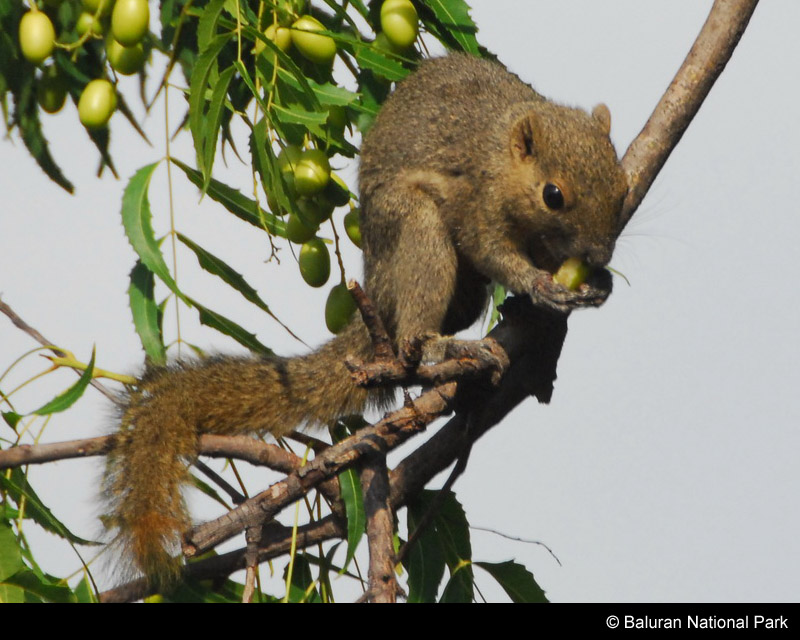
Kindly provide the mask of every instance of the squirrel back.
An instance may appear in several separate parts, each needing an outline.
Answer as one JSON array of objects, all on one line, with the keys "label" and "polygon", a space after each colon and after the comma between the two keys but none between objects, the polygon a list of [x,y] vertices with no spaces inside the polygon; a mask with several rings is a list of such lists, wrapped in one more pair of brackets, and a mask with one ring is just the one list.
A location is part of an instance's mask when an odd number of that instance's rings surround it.
[{"label": "squirrel back", "polygon": [[[561,312],[602,304],[611,290],[611,277],[604,268],[610,259],[620,224],[619,214],[626,191],[626,181],[609,138],[610,119],[607,108],[599,106],[591,114],[550,102],[500,65],[462,54],[423,62],[386,101],[363,142],[359,180],[365,287],[396,345],[401,339],[428,336],[426,359],[447,357],[450,335],[473,324],[487,308],[489,281],[498,283],[515,293],[529,295],[536,304]],[[108,460],[104,492],[124,561],[156,583],[166,584],[177,576],[178,564],[173,556],[190,521],[180,493],[201,434],[285,434],[301,424],[326,424],[340,416],[360,412],[370,399],[380,402],[389,396],[386,390],[368,392],[354,384],[343,360],[349,355],[369,362],[373,357],[372,344],[359,316],[342,333],[314,353],[297,358],[221,357],[149,370],[129,397],[121,415],[118,441]],[[567,258],[579,258],[594,273],[574,291],[555,283],[552,275]]]}]

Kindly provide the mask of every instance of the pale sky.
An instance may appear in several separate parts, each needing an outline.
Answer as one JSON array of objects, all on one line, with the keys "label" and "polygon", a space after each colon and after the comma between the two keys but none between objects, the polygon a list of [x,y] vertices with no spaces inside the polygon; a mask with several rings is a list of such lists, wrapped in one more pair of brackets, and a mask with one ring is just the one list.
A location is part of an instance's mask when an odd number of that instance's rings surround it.
[{"label": "pale sky", "polygon": [[[560,567],[542,547],[473,531],[473,559],[492,561],[516,559],[528,567],[553,601],[797,601],[800,590],[800,520],[797,513],[800,406],[798,402],[798,243],[800,227],[795,191],[800,168],[797,74],[800,57],[800,2],[769,0],[760,5],[735,55],[620,241],[612,265],[631,281],[616,278],[615,293],[603,308],[573,314],[551,406],[526,402],[477,444],[456,490],[471,524],[546,543],[561,560]],[[78,190],[72,198],[48,180],[35,165],[16,135],[0,144],[0,295],[29,323],[85,361],[96,344],[99,367],[134,373],[143,360],[126,305],[127,275],[135,261],[118,219],[122,188],[134,171],[164,155],[164,110],[157,108],[144,124],[154,147],[146,146],[119,114],[112,121],[112,153],[122,180],[94,178],[98,157],[70,106],[45,122],[52,152]],[[472,0],[480,41],[546,97],[588,109],[604,101],[612,112],[612,136],[620,154],[637,133],[683,59],[711,7],[711,1],[524,2]],[[179,175],[173,174],[177,226],[244,274],[277,314],[311,345],[327,340],[322,313],[326,290],[312,291],[301,282],[289,250],[281,251],[282,265],[269,264],[266,240],[197,194]],[[95,487],[102,464],[97,460],[42,465],[30,471],[34,487],[59,517],[86,538],[97,534]],[[204,275],[190,254],[180,253],[179,282],[188,293],[225,312],[282,354],[306,350],[257,310]],[[91,389],[75,408],[51,421],[43,439],[53,441],[104,434],[111,428],[109,402]],[[14,397],[19,411],[31,411],[75,379],[66,373],[32,384]],[[29,536],[47,554],[48,570],[63,575],[79,566],[68,547],[29,526]],[[212,351],[241,350],[219,334],[198,327],[193,311],[180,311],[181,336]],[[34,343],[2,317],[0,321],[0,372]],[[164,166],[155,175],[151,202],[158,232],[169,228]],[[248,192],[250,170],[229,153],[219,175]],[[43,367],[34,355],[10,376],[17,384]],[[173,154],[192,164],[194,156],[187,132],[173,145]],[[177,91],[170,96],[172,128],[185,108]],[[505,599],[487,576],[478,584],[490,600]],[[359,276],[358,253],[348,253],[348,274]],[[195,517],[212,517],[210,505],[195,504]],[[173,308],[166,316],[168,335],[176,335]],[[134,80],[125,80],[138,114]],[[353,168],[341,171],[352,186]]]}]

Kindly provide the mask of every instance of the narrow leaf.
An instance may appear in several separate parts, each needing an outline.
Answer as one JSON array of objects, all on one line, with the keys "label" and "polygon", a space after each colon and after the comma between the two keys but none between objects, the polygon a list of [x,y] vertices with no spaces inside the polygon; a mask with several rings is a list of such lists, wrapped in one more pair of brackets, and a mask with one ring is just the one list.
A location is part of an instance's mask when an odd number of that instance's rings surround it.
[{"label": "narrow leaf", "polygon": [[161,328],[159,307],[154,298],[154,274],[141,261],[137,262],[130,275],[130,284],[128,290],[129,301],[135,329],[141,341],[148,359],[155,364],[162,364],[166,362],[166,353]]},{"label": "narrow leaf", "polygon": [[30,485],[21,469],[12,470],[10,477],[0,474],[0,485],[18,505],[24,497],[26,499],[25,508],[25,517],[30,518],[45,529],[73,543],[85,545],[93,545],[97,543],[81,538],[71,533],[69,529],[59,521],[43,503]]},{"label": "narrow leaf", "polygon": [[404,78],[409,74],[409,70],[404,67],[398,62],[388,57],[374,48],[369,46],[360,46],[356,48],[355,54],[357,61],[362,68],[368,69],[389,80],[394,81],[398,81]]},{"label": "narrow leaf", "polygon": [[6,412],[1,412],[4,420],[11,428],[15,430],[18,423],[22,416],[18,413],[11,411]]},{"label": "narrow leaf", "polygon": [[229,285],[241,293],[246,299],[266,312],[271,314],[269,307],[259,296],[255,289],[245,280],[243,276],[218,257],[198,245],[182,234],[178,233],[178,239],[194,252],[201,267],[210,273],[219,277]]},{"label": "narrow leaf", "polygon": [[198,165],[204,176],[208,173],[203,165],[206,142],[207,137],[212,135],[216,138],[218,131],[211,132],[206,129],[205,108],[209,78],[217,66],[217,58],[224,47],[230,40],[231,35],[221,35],[213,38],[206,49],[198,56],[191,75],[189,91],[189,125],[194,143]]},{"label": "narrow leaf", "polygon": [[25,591],[47,602],[68,603],[73,603],[78,600],[68,585],[50,583],[46,581],[46,577],[37,575],[29,569],[25,568],[14,575],[9,577],[5,580],[6,584],[16,585]]},{"label": "narrow leaf", "polygon": [[338,475],[341,496],[345,506],[348,533],[347,538],[347,554],[342,573],[346,570],[353,557],[362,537],[365,533],[366,517],[363,500],[363,495],[359,476],[353,469],[349,469]]},{"label": "narrow leaf", "polygon": [[469,15],[469,5],[463,0],[422,0],[432,10],[440,23],[460,46],[462,50],[479,56],[479,46],[475,35],[477,27]]},{"label": "narrow leaf", "polygon": [[71,406],[81,397],[92,378],[95,360],[95,351],[93,347],[92,355],[87,367],[77,382],[61,394],[37,410],[31,413],[39,415],[48,415],[53,413],[62,412]]},{"label": "narrow leaf", "polygon": [[80,583],[76,586],[75,591],[77,602],[82,603],[97,603],[97,598],[89,580],[88,574],[84,574],[84,576]]},{"label": "narrow leaf", "polygon": [[222,120],[222,110],[231,80],[236,70],[233,65],[221,72],[213,88],[205,124],[204,156],[202,165],[204,169],[205,177],[203,188],[203,193],[207,190],[210,180],[217,146],[218,134]]},{"label": "narrow leaf", "polygon": [[266,355],[273,354],[272,350],[260,342],[255,335],[247,331],[242,327],[233,321],[202,305],[191,299],[191,304],[198,309],[200,322],[232,338],[252,351]]},{"label": "narrow leaf", "polygon": [[24,566],[17,537],[8,523],[0,521],[0,582],[24,568]]},{"label": "narrow leaf", "polygon": [[209,45],[216,34],[217,26],[219,19],[225,0],[211,0],[203,10],[197,25],[197,46],[199,51],[205,50]]},{"label": "narrow leaf", "polygon": [[[258,212],[258,207],[255,201],[246,197],[236,190],[216,180],[212,179],[206,192],[212,199],[221,204],[230,212],[246,222],[263,229],[262,219]],[[285,222],[267,212],[263,212],[266,227],[270,232],[285,238]],[[172,162],[182,170],[195,185],[202,189],[203,182],[202,175],[196,170],[172,157]]]},{"label": "narrow leaf", "polygon": [[492,575],[515,603],[545,603],[549,602],[541,588],[536,581],[533,575],[524,565],[511,561],[499,563],[477,562],[473,563],[482,568]]},{"label": "narrow leaf", "polygon": [[310,128],[315,126],[321,126],[325,124],[328,116],[327,112],[316,112],[306,111],[296,104],[289,107],[284,107],[280,105],[274,104],[273,109],[277,117],[283,122],[293,124],[299,124],[305,127]]},{"label": "narrow leaf", "polygon": [[70,193],[74,191],[73,185],[64,175],[50,153],[46,139],[43,134],[39,117],[39,106],[36,98],[35,83],[35,77],[32,71],[23,75],[22,84],[16,98],[13,118],[18,124],[21,136],[25,145],[37,163],[50,179]]},{"label": "narrow leaf", "polygon": [[152,216],[149,205],[148,190],[152,174],[159,163],[153,163],[138,170],[130,180],[124,191],[121,212],[123,224],[128,240],[144,265],[168,286],[168,288],[186,303],[189,304],[188,300],[179,289],[171,275],[162,254],[151,224]]},{"label": "narrow leaf", "polygon": [[[443,577],[445,568],[445,560],[439,538],[435,528],[435,523],[426,528],[409,551],[408,559],[405,564],[408,574],[408,583],[409,589],[408,602],[421,603],[429,603],[436,602],[439,586]],[[412,532],[416,530],[428,508],[430,500],[426,495],[408,506],[407,521],[408,532]]]}]

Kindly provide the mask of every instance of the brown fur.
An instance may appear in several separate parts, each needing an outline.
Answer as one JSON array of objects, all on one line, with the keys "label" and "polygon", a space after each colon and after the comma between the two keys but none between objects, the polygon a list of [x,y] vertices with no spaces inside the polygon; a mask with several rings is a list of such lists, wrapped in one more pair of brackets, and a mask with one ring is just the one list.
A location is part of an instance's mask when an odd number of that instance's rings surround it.
[{"label": "brown fur", "polygon": [[[460,55],[425,62],[388,99],[362,146],[360,180],[366,287],[393,339],[431,334],[450,334],[472,325],[486,308],[490,279],[518,294],[529,294],[537,304],[561,310],[600,304],[610,292],[610,279],[571,293],[553,282],[550,274],[568,257],[578,256],[600,273],[611,257],[619,227],[619,212],[627,186],[608,136],[609,114],[603,106],[591,114],[551,103],[498,64]],[[347,355],[369,360],[373,351],[363,324],[357,319],[341,334],[313,354],[297,358],[220,357],[148,370],[122,412],[119,445],[109,458],[105,490],[120,547],[135,569],[164,583],[178,575],[172,555],[190,521],[180,494],[201,433],[283,435],[301,424],[325,424],[342,415],[360,412],[369,399],[366,391],[355,386],[343,362]],[[554,211],[543,202],[543,187],[555,183],[564,195],[564,207]]]}]

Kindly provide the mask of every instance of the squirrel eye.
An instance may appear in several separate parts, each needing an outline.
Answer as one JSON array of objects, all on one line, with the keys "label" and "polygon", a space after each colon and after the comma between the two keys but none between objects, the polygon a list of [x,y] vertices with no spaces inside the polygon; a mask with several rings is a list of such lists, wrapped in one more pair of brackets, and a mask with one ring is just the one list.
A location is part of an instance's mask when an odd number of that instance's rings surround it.
[{"label": "squirrel eye", "polygon": [[552,183],[547,183],[544,187],[542,194],[543,200],[547,207],[553,210],[559,210],[563,208],[565,204],[565,200],[564,195],[559,187]]}]

